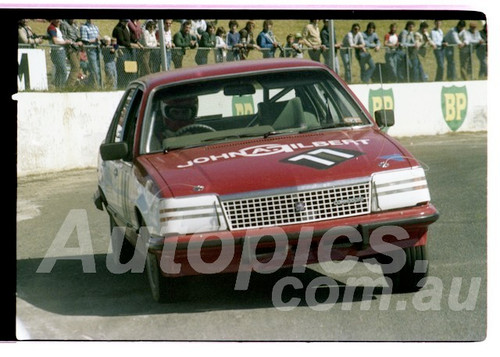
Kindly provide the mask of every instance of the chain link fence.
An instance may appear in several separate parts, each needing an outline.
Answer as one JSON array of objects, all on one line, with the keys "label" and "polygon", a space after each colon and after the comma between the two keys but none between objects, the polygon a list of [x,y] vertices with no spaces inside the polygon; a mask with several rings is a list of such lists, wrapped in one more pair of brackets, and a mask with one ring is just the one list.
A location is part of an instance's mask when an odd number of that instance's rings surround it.
[{"label": "chain link fence", "polygon": [[[238,57],[242,60],[266,58],[272,59],[281,57],[315,59],[327,64],[334,63],[334,70],[347,82],[352,84],[365,83],[404,83],[441,80],[449,81],[487,79],[487,44],[461,47],[449,46],[434,50],[428,47],[423,51],[417,51],[409,47],[394,49],[381,47],[379,51],[369,50],[362,52],[348,48],[335,49],[333,63],[328,57],[333,53],[329,49],[322,51],[305,48],[297,49],[280,47],[272,50],[266,49],[257,50],[222,48],[166,49],[166,70],[234,60]],[[130,81],[145,75],[162,71],[162,56],[160,47],[139,49],[119,47],[114,53],[109,46],[86,46],[68,49],[53,45],[27,45],[19,44],[19,48],[37,48],[45,51],[49,91],[114,90],[124,89]]]}]

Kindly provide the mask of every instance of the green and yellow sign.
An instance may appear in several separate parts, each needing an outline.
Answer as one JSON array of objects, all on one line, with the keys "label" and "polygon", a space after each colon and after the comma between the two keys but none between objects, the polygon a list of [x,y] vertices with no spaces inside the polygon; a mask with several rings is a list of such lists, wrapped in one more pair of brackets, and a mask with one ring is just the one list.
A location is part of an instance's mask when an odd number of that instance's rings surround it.
[{"label": "green and yellow sign", "polygon": [[[381,88],[375,90],[369,89],[369,107],[368,109],[372,117],[374,117],[374,113],[379,110],[384,109],[394,110],[395,105],[394,101],[394,97],[392,88],[386,89]],[[389,128],[388,127],[381,129],[385,132],[387,132]]]},{"label": "green and yellow sign", "polygon": [[468,104],[467,91],[465,86],[460,87],[454,86],[449,87],[442,87],[441,94],[441,103],[443,116],[446,123],[451,130],[454,131],[458,130],[463,123],[466,117]]},{"label": "green and yellow sign", "polygon": [[234,96],[232,99],[233,116],[250,115],[255,113],[254,108],[254,104],[253,97],[250,95],[246,95],[242,96]]}]

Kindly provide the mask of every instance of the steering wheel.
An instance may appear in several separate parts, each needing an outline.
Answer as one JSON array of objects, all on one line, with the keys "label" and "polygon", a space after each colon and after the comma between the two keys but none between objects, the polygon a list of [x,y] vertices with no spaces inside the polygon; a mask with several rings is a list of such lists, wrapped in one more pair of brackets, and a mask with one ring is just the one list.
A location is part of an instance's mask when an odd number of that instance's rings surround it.
[{"label": "steering wheel", "polygon": [[210,132],[214,132],[217,131],[213,128],[207,125],[203,124],[190,124],[178,130],[175,134],[175,136],[180,136],[186,134],[187,132],[196,133]]}]

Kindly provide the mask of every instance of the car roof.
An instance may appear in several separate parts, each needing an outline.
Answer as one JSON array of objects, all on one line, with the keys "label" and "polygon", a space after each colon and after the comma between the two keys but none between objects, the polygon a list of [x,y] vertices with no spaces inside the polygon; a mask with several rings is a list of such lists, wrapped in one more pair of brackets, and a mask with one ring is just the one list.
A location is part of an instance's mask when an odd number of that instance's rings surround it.
[{"label": "car roof", "polygon": [[158,86],[166,84],[171,84],[197,78],[205,78],[245,73],[260,72],[268,70],[272,70],[313,67],[328,69],[325,65],[311,60],[303,59],[262,59],[260,60],[249,60],[228,62],[206,65],[202,65],[186,68],[178,69],[151,74],[140,78],[136,80],[144,84],[148,89],[152,89]]}]

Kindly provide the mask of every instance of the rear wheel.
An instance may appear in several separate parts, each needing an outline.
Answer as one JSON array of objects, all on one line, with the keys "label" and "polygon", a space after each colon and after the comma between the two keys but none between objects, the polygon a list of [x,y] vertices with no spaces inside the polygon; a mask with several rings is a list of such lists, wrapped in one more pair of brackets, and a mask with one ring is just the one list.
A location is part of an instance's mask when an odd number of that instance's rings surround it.
[{"label": "rear wheel", "polygon": [[381,266],[389,285],[392,285],[392,292],[396,293],[415,292],[421,289],[426,282],[421,280],[427,277],[428,271],[428,266],[426,246],[416,246],[403,249],[404,250],[406,257],[405,263],[399,271],[390,273],[385,272],[384,266]]}]

